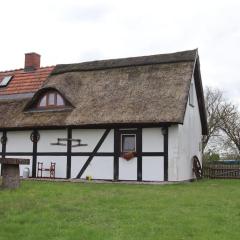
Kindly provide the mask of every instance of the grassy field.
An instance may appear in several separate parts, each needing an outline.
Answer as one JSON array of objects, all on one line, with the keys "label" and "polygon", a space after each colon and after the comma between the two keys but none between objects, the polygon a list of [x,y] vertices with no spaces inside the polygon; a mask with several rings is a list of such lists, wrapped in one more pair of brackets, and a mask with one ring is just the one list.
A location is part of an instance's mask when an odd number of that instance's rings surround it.
[{"label": "grassy field", "polygon": [[136,185],[114,184],[94,184],[43,182],[27,181],[23,182],[21,188],[15,191],[9,190],[0,190],[0,239],[47,240],[51,239],[106,240],[111,239],[116,240],[167,239],[172,240],[189,239],[234,240],[240,238],[240,180],[212,180],[185,184],[167,185]]}]

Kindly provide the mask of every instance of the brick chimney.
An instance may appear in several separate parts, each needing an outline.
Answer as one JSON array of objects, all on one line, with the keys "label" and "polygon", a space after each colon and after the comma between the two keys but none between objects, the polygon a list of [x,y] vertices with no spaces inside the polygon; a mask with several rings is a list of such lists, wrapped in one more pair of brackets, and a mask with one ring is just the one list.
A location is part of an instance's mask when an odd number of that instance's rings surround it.
[{"label": "brick chimney", "polygon": [[33,52],[31,53],[26,53],[25,56],[25,65],[24,70],[27,71],[33,71],[40,68],[40,60],[41,56],[38,54]]}]

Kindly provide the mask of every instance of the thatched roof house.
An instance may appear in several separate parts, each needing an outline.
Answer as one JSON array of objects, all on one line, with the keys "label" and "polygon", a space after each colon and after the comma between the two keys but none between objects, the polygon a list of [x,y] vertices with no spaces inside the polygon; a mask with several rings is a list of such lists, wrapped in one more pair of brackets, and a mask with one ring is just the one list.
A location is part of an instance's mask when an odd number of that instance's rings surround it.
[{"label": "thatched roof house", "polygon": [[[41,89],[35,94],[33,98],[15,99],[4,99],[0,100],[0,124],[1,128],[35,127],[95,125],[116,124],[134,124],[183,123],[191,80],[194,73],[202,125],[203,133],[206,133],[206,117],[204,108],[203,93],[200,74],[197,50],[189,51],[171,54],[163,54],[150,56],[89,62],[76,64],[57,65],[54,69]],[[61,109],[45,111],[45,112],[30,108],[36,100],[46,91],[51,89],[55,89],[60,92],[69,103],[69,107]]]},{"label": "thatched roof house", "polygon": [[[29,94],[4,94],[0,94],[0,130],[6,135],[7,131],[34,130],[33,134],[40,134],[42,129],[67,129],[65,140],[68,141],[68,148],[72,148],[69,142],[73,141],[72,135],[84,141],[85,135],[90,133],[76,131],[82,129],[107,129],[105,133],[89,155],[90,160],[86,161],[80,172],[76,176],[71,167],[72,150],[68,149],[63,157],[67,155],[67,176],[81,177],[94,156],[102,156],[97,152],[110,132],[115,131],[112,137],[114,153],[104,152],[103,156],[114,156],[114,179],[121,179],[120,171],[122,158],[119,158],[124,146],[124,136],[127,135],[135,150],[137,158],[137,180],[144,179],[144,156],[159,158],[158,164],[163,164],[164,173],[156,173],[156,179],[167,179],[175,180],[188,179],[192,178],[192,167],[189,161],[194,155],[201,159],[201,151],[200,146],[202,134],[207,134],[207,124],[198,52],[197,50],[140,57],[96,61],[73,64],[63,64],[57,65],[43,82],[38,90]],[[36,176],[36,164],[38,153],[34,152],[32,176]],[[175,162],[183,156],[182,167],[176,170],[178,163]],[[187,164],[187,173],[182,168],[184,159],[188,159]],[[158,145],[164,145],[159,148],[149,144],[155,141],[159,141]],[[40,154],[48,155],[45,147]],[[155,136],[158,130],[162,130],[161,135]],[[60,139],[56,134],[50,138]],[[6,154],[6,145],[2,152]],[[82,156],[80,152],[73,156]],[[155,180],[148,176],[146,180]],[[130,177],[122,176],[122,180]],[[176,156],[176,150],[181,156]],[[34,73],[35,69],[29,69]],[[94,139],[86,136],[86,139]],[[56,153],[58,157],[62,153]],[[136,179],[131,175],[130,179]],[[117,149],[119,144],[121,150]]]}]

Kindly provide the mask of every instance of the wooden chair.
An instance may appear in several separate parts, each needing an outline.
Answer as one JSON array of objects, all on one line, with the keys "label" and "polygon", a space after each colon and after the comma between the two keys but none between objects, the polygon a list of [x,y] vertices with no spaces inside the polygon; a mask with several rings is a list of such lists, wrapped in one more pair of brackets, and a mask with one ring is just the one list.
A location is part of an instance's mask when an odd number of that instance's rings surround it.
[{"label": "wooden chair", "polygon": [[55,178],[55,173],[56,163],[51,162],[50,167],[48,168],[44,168],[43,166],[43,162],[38,162],[37,177],[37,178],[41,178],[43,177],[42,174],[44,171],[49,172],[49,178]]},{"label": "wooden chair", "polygon": [[[37,178],[41,177],[42,178],[43,164],[42,162],[38,162],[37,176]],[[40,172],[40,177],[39,175]]]},{"label": "wooden chair", "polygon": [[51,162],[50,169],[49,170],[50,174],[50,178],[55,178],[55,169],[56,163]]}]

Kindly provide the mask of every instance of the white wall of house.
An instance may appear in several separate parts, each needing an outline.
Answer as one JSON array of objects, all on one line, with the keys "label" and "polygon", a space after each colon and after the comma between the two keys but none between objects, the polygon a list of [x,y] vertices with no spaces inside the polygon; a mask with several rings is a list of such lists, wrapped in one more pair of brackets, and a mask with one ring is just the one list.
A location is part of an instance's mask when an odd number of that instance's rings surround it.
[{"label": "white wall of house", "polygon": [[[81,177],[85,179],[87,177],[85,176],[90,176],[95,179],[103,179],[112,180],[113,178],[113,157],[94,157],[89,165],[86,170]],[[87,161],[88,157],[78,156],[73,156],[72,159],[71,178],[76,178],[81,169],[86,161]]]},{"label": "white wall of house", "polygon": [[56,143],[58,138],[67,138],[67,130],[40,130],[39,132],[40,136],[40,140],[38,141],[37,150],[39,152],[66,152],[67,150],[67,143],[68,142],[64,141],[61,143],[66,144],[65,146],[57,145],[52,145],[52,143]]},{"label": "white wall of house", "polygon": [[[67,146],[52,145],[52,143],[56,143],[58,138],[67,138],[67,130],[39,130],[40,138],[37,144],[37,151],[40,153],[66,153],[67,149]],[[81,178],[86,178],[86,176],[90,176],[95,179],[113,179],[114,157],[112,156],[95,156]],[[72,153],[81,152],[92,152],[104,133],[106,129],[72,129],[72,139],[81,139],[82,143],[87,145],[87,146],[72,147]],[[7,131],[7,141],[6,152],[9,153],[17,152],[21,153],[25,152],[32,153],[33,149],[33,144],[30,138],[32,131]],[[144,181],[164,181],[164,157],[160,156],[154,156],[152,157],[142,157],[142,177]],[[163,152],[163,136],[161,128],[143,128],[142,135],[142,152]],[[49,168],[51,163],[51,162],[56,163],[56,178],[66,178],[67,160],[67,156],[37,156],[36,172],[38,168],[38,162],[42,162],[44,168]],[[119,160],[119,180],[137,180],[137,157],[128,161],[120,157]],[[88,158],[88,156],[72,156],[71,167],[71,177],[75,179]],[[98,153],[104,152],[113,153],[114,149],[114,131],[111,130],[98,151]],[[30,165],[22,165],[20,168],[20,175],[22,176],[24,168],[27,167],[30,169],[30,176],[32,176],[32,156],[18,156],[6,155],[9,157],[25,158],[30,159]],[[49,177],[49,172],[43,172],[43,177]]]},{"label": "white wall of house", "polygon": [[31,152],[33,149],[33,144],[30,138],[31,131],[9,131],[7,134],[7,139],[6,152]]},{"label": "white wall of house", "polygon": [[202,158],[201,147],[202,131],[200,115],[198,105],[195,85],[194,83],[194,79],[192,79],[192,83],[194,87],[194,106],[189,106],[189,98],[188,101],[183,125],[171,126],[169,129],[169,181],[177,181],[188,180],[194,178],[192,167],[192,158],[195,154],[201,161]]},{"label": "white wall of house", "polygon": [[[82,178],[86,178],[86,176],[90,176],[94,179],[113,179],[113,157],[109,157],[95,156],[92,160],[87,168],[81,177]],[[72,136],[73,139],[81,139],[83,144],[87,144],[87,146],[75,147],[72,148],[72,152],[92,152],[105,132],[105,129],[73,129]],[[89,157],[81,156],[72,156],[71,173],[71,177],[76,178],[81,169]],[[111,130],[98,151],[98,153],[105,152],[114,152],[114,132],[115,131]]]},{"label": "white wall of house", "polygon": [[122,158],[119,158],[119,180],[137,180],[137,158],[134,158],[130,160],[126,160]]},{"label": "white wall of house", "polygon": [[[164,157],[160,156],[152,156],[150,157],[142,157],[142,180],[147,181],[164,181]],[[142,133],[142,151],[145,152],[163,152],[164,150],[164,137],[162,133],[162,128],[143,128]]]},{"label": "white wall of house", "polygon": [[145,181],[164,181],[164,157],[156,157],[150,156],[152,157],[143,157],[142,160],[142,180]]},{"label": "white wall of house", "polygon": [[[80,143],[85,144],[87,144],[87,146],[76,147],[72,148],[72,152],[92,152],[102,136],[104,134],[105,130],[106,129],[73,129],[72,134],[72,138],[75,139],[80,139],[83,141]],[[114,132],[115,131],[111,130],[106,138],[103,143],[98,152],[113,152],[114,148]]]},{"label": "white wall of house", "polygon": [[164,141],[163,138],[162,129],[160,128],[143,128],[142,131],[142,151],[145,152],[162,152],[164,151],[163,146],[164,148],[163,141]]},{"label": "white wall of house", "polygon": [[168,180],[171,181],[178,181],[178,177],[179,171],[178,167],[179,155],[179,125],[171,125],[173,126],[169,127],[168,135],[169,139],[168,146]]},{"label": "white wall of house", "polygon": [[87,160],[89,158],[86,156],[73,156],[71,160],[72,160],[71,163],[71,178],[76,178],[78,174]]}]

